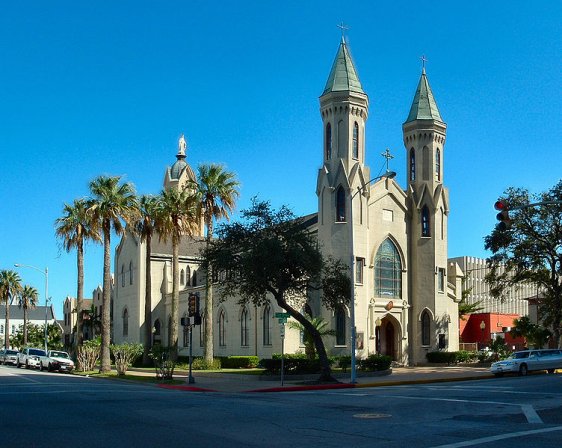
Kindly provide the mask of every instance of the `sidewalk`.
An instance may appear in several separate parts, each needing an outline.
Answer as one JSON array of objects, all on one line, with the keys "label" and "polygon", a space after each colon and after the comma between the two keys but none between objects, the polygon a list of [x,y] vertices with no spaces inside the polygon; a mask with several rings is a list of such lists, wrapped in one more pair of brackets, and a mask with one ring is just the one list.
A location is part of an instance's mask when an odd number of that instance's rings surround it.
[{"label": "sidewalk", "polygon": [[425,366],[422,367],[405,367],[393,368],[391,373],[374,376],[357,376],[357,384],[350,384],[350,375],[339,379],[340,383],[330,384],[312,384],[311,380],[300,379],[296,380],[285,377],[283,387],[280,380],[260,380],[258,376],[228,373],[210,373],[197,371],[191,372],[195,381],[192,385],[187,383],[187,372],[177,371],[173,378],[186,380],[186,385],[160,385],[159,387],[197,392],[216,392],[231,393],[254,392],[282,392],[363,387],[375,387],[405,384],[414,384],[438,382],[461,381],[493,378],[488,367],[444,366],[437,366],[433,367]]}]

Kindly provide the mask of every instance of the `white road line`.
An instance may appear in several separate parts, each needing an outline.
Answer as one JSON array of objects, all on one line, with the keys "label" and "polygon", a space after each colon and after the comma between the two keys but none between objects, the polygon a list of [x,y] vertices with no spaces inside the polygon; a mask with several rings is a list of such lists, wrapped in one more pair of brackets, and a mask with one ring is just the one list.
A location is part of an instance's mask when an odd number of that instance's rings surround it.
[{"label": "white road line", "polygon": [[562,430],[562,425],[557,427],[545,428],[541,429],[509,433],[487,437],[459,442],[455,443],[436,446],[431,448],[458,448],[465,447],[502,440],[536,434],[545,433]]},{"label": "white road line", "polygon": [[460,399],[435,398],[421,397],[401,396],[393,395],[388,395],[384,398],[398,398],[414,400],[433,401],[459,402],[464,403],[485,404],[489,404],[509,406],[519,406],[527,419],[529,423],[543,423],[543,422],[538,415],[532,406],[532,405],[516,403],[510,403],[491,401],[470,400]]}]

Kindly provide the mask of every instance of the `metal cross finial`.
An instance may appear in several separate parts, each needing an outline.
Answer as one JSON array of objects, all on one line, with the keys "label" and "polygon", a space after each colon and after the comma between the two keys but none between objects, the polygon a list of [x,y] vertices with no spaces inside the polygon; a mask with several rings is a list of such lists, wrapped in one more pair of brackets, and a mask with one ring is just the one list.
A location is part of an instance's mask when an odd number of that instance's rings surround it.
[{"label": "metal cross finial", "polygon": [[342,39],[345,39],[345,31],[349,30],[349,26],[347,26],[342,22],[336,27],[340,28],[342,35]]},{"label": "metal cross finial", "polygon": [[386,160],[386,170],[388,173],[389,169],[389,161],[395,157],[393,156],[392,156],[389,149],[387,148],[384,153],[381,153],[381,154]]},{"label": "metal cross finial", "polygon": [[422,55],[420,58],[422,62],[422,69],[425,70],[425,63],[429,60],[424,56],[426,55]]}]

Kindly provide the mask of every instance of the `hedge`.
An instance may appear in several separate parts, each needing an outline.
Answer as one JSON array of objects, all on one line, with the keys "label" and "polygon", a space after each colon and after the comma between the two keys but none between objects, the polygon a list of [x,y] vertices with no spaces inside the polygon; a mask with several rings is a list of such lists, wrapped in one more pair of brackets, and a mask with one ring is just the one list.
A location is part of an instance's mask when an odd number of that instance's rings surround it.
[{"label": "hedge", "polygon": [[259,358],[256,356],[231,356],[227,357],[220,357],[221,363],[221,367],[224,368],[236,369],[239,368],[241,369],[246,368],[254,368],[258,366],[259,362]]},{"label": "hedge", "polygon": [[429,363],[447,363],[448,365],[457,363],[459,359],[459,352],[454,352],[437,351],[433,352],[429,352],[425,355]]},{"label": "hedge", "polygon": [[390,356],[378,354],[374,354],[367,357],[368,358],[358,360],[358,364],[359,370],[368,371],[381,371],[389,369],[392,361],[392,359]]}]

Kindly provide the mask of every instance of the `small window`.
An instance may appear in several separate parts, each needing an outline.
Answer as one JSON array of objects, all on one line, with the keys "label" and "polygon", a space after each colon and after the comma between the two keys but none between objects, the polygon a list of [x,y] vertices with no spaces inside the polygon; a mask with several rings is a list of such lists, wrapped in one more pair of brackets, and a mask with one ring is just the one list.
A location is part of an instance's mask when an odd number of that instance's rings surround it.
[{"label": "small window", "polygon": [[184,326],[183,329],[183,347],[188,347],[189,345],[189,326]]},{"label": "small window", "polygon": [[425,346],[429,346],[430,344],[430,316],[428,311],[424,310],[421,317],[421,325],[422,341],[422,345]]},{"label": "small window", "polygon": [[339,186],[336,193],[336,222],[346,222],[346,203],[345,192],[342,186]]},{"label": "small window", "polygon": [[345,312],[344,308],[341,306],[336,309],[335,317],[336,321],[336,344],[341,346],[346,345],[346,323]]},{"label": "small window", "polygon": [[186,276],[185,277],[186,285],[189,286],[191,281],[191,275],[189,266],[187,266],[185,272]]},{"label": "small window", "polygon": [[241,317],[241,323],[240,321],[241,329],[241,346],[249,346],[249,332],[248,319],[248,317],[249,319],[247,307],[242,310]]},{"label": "small window", "polygon": [[226,342],[225,321],[225,315],[224,310],[221,310],[219,314],[218,326],[219,340],[219,346],[224,347],[226,346]]},{"label": "small window", "polygon": [[267,304],[264,309],[263,316],[263,346],[271,346],[271,308],[269,304]]},{"label": "small window", "polygon": [[439,268],[438,271],[438,291],[440,292],[444,292],[445,288],[445,281],[446,273],[444,268]]},{"label": "small window", "polygon": [[415,162],[415,153],[414,148],[411,148],[410,153],[410,181],[414,182],[416,177]]},{"label": "small window", "polygon": [[438,148],[436,149],[435,160],[435,180],[440,182],[441,178],[440,174],[441,170],[441,160],[440,149]]},{"label": "small window", "polygon": [[355,282],[358,284],[363,284],[363,274],[365,263],[365,259],[363,258],[356,258],[356,263]]},{"label": "small window", "polygon": [[426,204],[422,209],[421,214],[421,236],[424,237],[429,237],[431,236],[430,227],[430,220],[429,209]]},{"label": "small window", "polygon": [[332,137],[331,124],[327,123],[326,127],[325,144],[325,149],[326,159],[331,159],[332,155]]},{"label": "small window", "polygon": [[130,285],[133,285],[133,263],[131,259],[129,266],[130,278]]},{"label": "small window", "polygon": [[193,272],[192,282],[192,286],[197,286],[197,272],[195,269]]},{"label": "small window", "polygon": [[122,264],[121,273],[121,286],[124,287],[125,285],[125,277],[124,264]]},{"label": "small window", "polygon": [[352,156],[355,160],[359,158],[359,129],[358,124],[356,121],[354,124],[353,131],[352,152]]},{"label": "small window", "polygon": [[182,285],[182,287],[185,283],[185,271],[182,269],[180,273],[180,285]]},{"label": "small window", "polygon": [[128,336],[128,321],[129,317],[127,308],[125,308],[123,312],[122,318],[123,320],[123,336],[126,337]]}]

